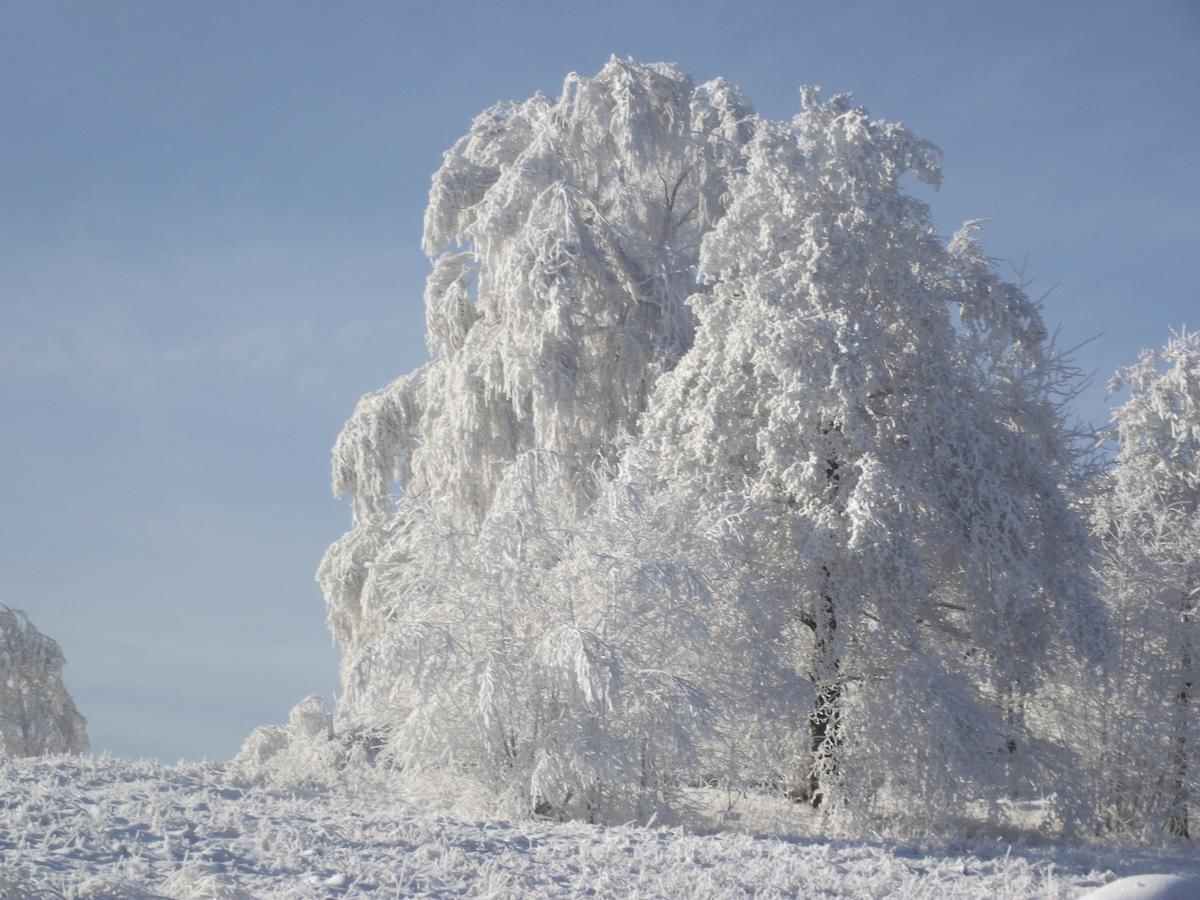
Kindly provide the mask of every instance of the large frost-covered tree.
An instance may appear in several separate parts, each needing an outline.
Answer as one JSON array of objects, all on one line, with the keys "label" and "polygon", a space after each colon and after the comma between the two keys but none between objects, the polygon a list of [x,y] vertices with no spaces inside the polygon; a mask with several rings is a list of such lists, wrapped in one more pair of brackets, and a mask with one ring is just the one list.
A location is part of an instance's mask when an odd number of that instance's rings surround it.
[{"label": "large frost-covered tree", "polygon": [[35,756],[53,753],[87,753],[86,721],[79,713],[62,680],[64,657],[58,643],[38,631],[23,612],[0,605],[0,755],[17,756]]},{"label": "large frost-covered tree", "polygon": [[1200,787],[1200,719],[1197,694],[1200,640],[1200,469],[1200,333],[1179,332],[1159,352],[1145,351],[1138,363],[1117,373],[1112,388],[1129,387],[1129,398],[1114,412],[1113,423],[1119,449],[1115,464],[1097,502],[1097,528],[1103,544],[1102,572],[1118,640],[1118,658],[1099,705],[1100,733],[1091,732],[1103,753],[1104,805],[1110,827],[1151,831],[1161,828],[1184,838],[1195,832],[1193,812]]},{"label": "large frost-covered tree", "polygon": [[476,770],[505,769],[523,803],[594,804],[575,784],[628,753],[650,768],[657,736],[638,736],[631,719],[668,722],[695,709],[683,676],[638,654],[623,660],[610,635],[620,629],[623,651],[654,633],[638,617],[661,618],[665,603],[703,602],[703,593],[674,562],[647,558],[577,561],[573,530],[604,489],[601,471],[615,463],[621,441],[634,429],[656,377],[672,367],[692,342],[693,316],[687,303],[702,238],[722,213],[729,173],[737,166],[752,112],[736,90],[719,80],[699,85],[670,65],[642,66],[613,59],[596,78],[567,77],[561,96],[498,105],[480,115],[434,175],[423,243],[434,265],[425,292],[431,362],[361,402],[334,449],[334,488],[354,497],[354,530],[329,550],[320,572],[335,635],[344,647],[342,698],[338,712],[343,727],[383,728],[409,764],[454,756]]},{"label": "large frost-covered tree", "polygon": [[816,800],[836,797],[861,810],[885,788],[934,805],[992,777],[1023,739],[1019,712],[1053,641],[1091,645],[1081,529],[1062,493],[1073,458],[1052,398],[1057,370],[1036,305],[994,274],[967,227],[946,247],[933,232],[926,207],[899,187],[906,171],[936,183],[938,151],[899,126],[872,120],[841,96],[824,103],[813,90],[793,123],[764,121],[722,80],[696,85],[675,67],[613,60],[595,78],[568,77],[561,96],[496,106],[477,118],[434,177],[423,242],[434,266],[424,290],[431,362],[361,401],[334,448],[334,491],[353,494],[354,529],[329,550],[318,574],[344,655],[338,728],[374,732],[407,771],[449,771],[509,798],[516,807],[586,817],[644,816],[669,804],[671,785],[683,778],[787,779]]},{"label": "large frost-covered tree", "polygon": [[700,319],[694,348],[660,384],[647,415],[642,443],[654,449],[662,485],[698,491],[698,506],[723,517],[732,502],[753,511],[745,527],[747,589],[761,606],[786,605],[797,622],[801,669],[812,684],[805,791],[815,804],[831,794],[869,802],[886,782],[910,804],[924,800],[932,808],[988,777],[1016,746],[1021,697],[1033,687],[1057,638],[1086,651],[1100,644],[1086,577],[1086,533],[1063,493],[1074,454],[1056,402],[1060,367],[1035,304],[992,272],[968,225],[945,247],[935,235],[926,206],[900,190],[904,174],[938,183],[938,150],[900,126],[871,119],[842,96],[823,101],[810,89],[801,114],[791,123],[759,122],[746,151],[746,170],[732,180],[730,209],[704,243],[700,272],[713,289],[693,299]]}]

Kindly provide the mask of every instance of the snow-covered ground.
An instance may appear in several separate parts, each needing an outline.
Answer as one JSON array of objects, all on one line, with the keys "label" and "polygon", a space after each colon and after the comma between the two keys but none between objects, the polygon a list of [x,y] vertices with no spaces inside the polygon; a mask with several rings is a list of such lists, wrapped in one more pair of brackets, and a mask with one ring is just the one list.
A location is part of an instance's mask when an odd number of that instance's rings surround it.
[{"label": "snow-covered ground", "polygon": [[1077,897],[1120,876],[1153,871],[1200,877],[1200,859],[1173,853],[1090,846],[1065,849],[976,842],[930,846],[883,842],[767,837],[736,833],[699,835],[668,829],[454,819],[389,804],[382,799],[351,799],[315,793],[283,794],[238,785],[217,765],[164,767],[144,762],[60,758],[0,761],[0,897],[304,898],[390,896],[813,897]]}]

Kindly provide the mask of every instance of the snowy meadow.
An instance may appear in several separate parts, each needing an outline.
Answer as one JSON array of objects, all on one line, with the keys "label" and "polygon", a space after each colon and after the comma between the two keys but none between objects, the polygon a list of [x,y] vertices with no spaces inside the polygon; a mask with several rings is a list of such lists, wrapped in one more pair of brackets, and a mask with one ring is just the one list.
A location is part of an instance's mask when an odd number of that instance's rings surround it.
[{"label": "snowy meadow", "polygon": [[0,895],[9,898],[292,898],[476,896],[506,898],[545,896],[651,897],[1075,898],[1131,873],[1152,871],[1197,876],[1200,868],[1194,855],[1103,845],[1067,849],[1022,841],[962,840],[949,843],[903,842],[686,830],[628,825],[602,826],[526,819],[517,821],[439,815],[385,798],[310,791],[278,793],[231,778],[218,766],[188,765],[166,768],[149,763],[52,757],[4,762],[0,798]]}]

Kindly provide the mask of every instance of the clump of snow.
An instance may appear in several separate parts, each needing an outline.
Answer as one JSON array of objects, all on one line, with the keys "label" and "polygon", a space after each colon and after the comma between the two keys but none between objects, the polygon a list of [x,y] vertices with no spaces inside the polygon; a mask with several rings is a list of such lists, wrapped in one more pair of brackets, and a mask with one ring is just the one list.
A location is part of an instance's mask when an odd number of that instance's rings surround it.
[{"label": "clump of snow", "polygon": [[278,791],[247,785],[225,766],[194,764],[164,767],[152,763],[63,757],[0,760],[0,896],[231,898],[315,898],[476,895],[500,897],[555,896],[821,897],[868,898],[884,897],[993,898],[1075,897],[1127,873],[1154,871],[1200,878],[1200,859],[1099,845],[1065,849],[987,841],[931,844],[753,835],[745,833],[695,834],[679,828],[607,827],[533,820],[515,822],[430,815],[385,796],[359,796],[315,790]]},{"label": "clump of snow", "polygon": [[370,768],[362,764],[369,761],[370,749],[366,741],[355,733],[334,735],[331,717],[321,696],[310,695],[292,709],[285,726],[265,725],[252,731],[230,764],[231,771],[239,778],[275,788],[325,787],[344,786],[347,765],[354,764],[350,773],[358,782],[370,775]]},{"label": "clump of snow", "polygon": [[1200,900],[1200,880],[1160,874],[1149,874],[1122,878],[1086,895],[1082,900]]}]

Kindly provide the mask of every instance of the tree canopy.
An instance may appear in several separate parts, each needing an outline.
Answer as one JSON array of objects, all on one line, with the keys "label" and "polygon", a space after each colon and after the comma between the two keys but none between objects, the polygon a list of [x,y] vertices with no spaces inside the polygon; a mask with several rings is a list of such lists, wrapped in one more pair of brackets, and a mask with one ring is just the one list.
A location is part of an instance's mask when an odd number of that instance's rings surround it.
[{"label": "tree canopy", "polygon": [[968,224],[947,242],[935,233],[927,206],[903,188],[906,173],[938,185],[940,151],[901,125],[874,119],[847,97],[802,90],[801,111],[790,123],[761,118],[735,88],[718,79],[699,85],[675,67],[613,59],[593,79],[569,75],[559,97],[500,104],[479,115],[433,177],[423,245],[433,264],[425,289],[429,363],[361,400],[334,447],[334,491],[353,496],[353,529],[330,548],[318,573],[343,659],[338,728],[371,735],[406,772],[447,772],[520,810],[615,821],[670,814],[688,783],[772,784],[851,822],[879,812],[934,820],[950,806],[998,797],[997,783],[1049,792],[1057,782],[1057,757],[1029,733],[1023,710],[1058,647],[1080,655],[1104,651],[1103,617],[1089,580],[1088,533],[1068,494],[1076,452],[1058,403],[1061,368],[1036,303],[997,275]]}]

